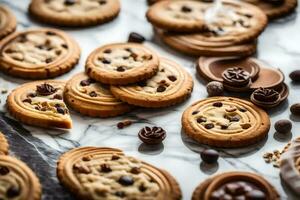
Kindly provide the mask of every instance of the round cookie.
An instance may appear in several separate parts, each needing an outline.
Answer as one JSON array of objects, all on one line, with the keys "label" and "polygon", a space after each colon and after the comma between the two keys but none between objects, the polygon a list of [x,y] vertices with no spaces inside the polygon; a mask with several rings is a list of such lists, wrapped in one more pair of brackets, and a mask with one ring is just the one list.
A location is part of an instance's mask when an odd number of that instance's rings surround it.
[{"label": "round cookie", "polygon": [[258,175],[252,173],[246,172],[226,172],[207,179],[196,188],[192,196],[192,200],[208,200],[215,199],[213,200],[224,199],[258,199],[275,200],[279,200],[280,196],[274,187],[267,181],[262,177]]},{"label": "round cookie", "polygon": [[31,125],[48,128],[64,128],[68,129],[72,127],[72,122],[69,113],[68,109],[63,101],[63,92],[65,84],[63,81],[49,80],[45,81],[38,81],[34,82],[26,83],[13,90],[9,95],[7,99],[7,106],[9,111],[11,115],[20,121],[26,124]]},{"label": "round cookie", "polygon": [[8,150],[9,146],[7,141],[4,135],[0,132],[0,155],[2,154],[6,155],[8,154]]},{"label": "round cookie", "polygon": [[108,86],[100,83],[96,83],[93,79],[90,79],[87,75],[83,73],[79,73],[69,80],[66,85],[64,93],[64,98],[68,105],[69,105],[75,110],[85,115],[93,117],[110,117],[120,115],[128,111],[132,108],[129,105],[115,98],[111,93]]},{"label": "round cookie", "polygon": [[300,169],[300,156],[299,152],[300,146],[300,138],[296,138],[296,139],[292,141],[286,152],[281,156],[280,165],[280,174],[285,183],[298,195],[300,195],[300,173],[299,175]]},{"label": "round cookie", "polygon": [[101,200],[110,199],[146,199],[169,200],[177,200],[181,199],[181,191],[177,182],[169,173],[137,159],[132,157],[126,156],[120,149],[89,147],[80,147],[72,150],[62,155],[58,161],[57,170],[57,175],[61,183],[66,187],[80,199],[97,199]]},{"label": "round cookie", "polygon": [[46,29],[35,29],[12,34],[0,41],[0,69],[4,72],[13,76],[30,79],[43,79],[58,76],[67,72],[73,68],[78,62],[80,55],[80,49],[77,43],[72,38],[62,31],[55,29],[44,28]]},{"label": "round cookie", "polygon": [[130,104],[139,106],[144,107],[154,107],[152,108],[165,107],[170,106],[181,102],[185,100],[191,93],[193,89],[193,81],[191,76],[181,67],[176,63],[170,60],[161,57],[160,62],[159,70],[157,74],[151,78],[145,81],[135,84],[127,86],[111,86],[111,90],[114,95],[118,98]]},{"label": "round cookie", "polygon": [[86,72],[88,76],[98,81],[106,84],[117,85],[126,85],[132,83],[134,83],[150,78],[157,73],[159,62],[158,56],[153,52],[151,50],[140,44],[132,43],[119,43],[115,44],[111,44],[103,46],[93,51],[89,56],[86,62]]},{"label": "round cookie", "polygon": [[15,158],[8,156],[0,155],[0,198],[8,200],[16,199],[25,200],[41,200],[41,186],[38,179],[31,169],[27,165],[21,161]]},{"label": "round cookie", "polygon": [[36,19],[46,23],[62,26],[69,26],[73,27],[80,26],[88,26],[92,25],[101,24],[113,20],[119,14],[120,10],[120,4],[119,0],[32,0],[29,9],[30,14]]},{"label": "round cookie", "polygon": [[149,8],[146,14],[147,19],[151,23],[156,27],[160,28],[167,31],[182,32],[192,32],[201,31],[206,28],[203,10],[206,10],[209,4],[207,4],[192,0],[182,0],[180,1],[161,1],[155,4]]},{"label": "round cookie", "polygon": [[15,31],[17,24],[16,18],[15,17],[12,13],[6,6],[0,5],[0,20],[1,18],[0,25],[0,39],[1,39]]},{"label": "round cookie", "polygon": [[244,147],[258,142],[267,136],[270,126],[270,120],[267,113],[250,102],[245,100],[231,97],[212,97],[196,102],[184,111],[182,118],[182,127],[186,134],[193,139],[201,143],[219,147]]}]

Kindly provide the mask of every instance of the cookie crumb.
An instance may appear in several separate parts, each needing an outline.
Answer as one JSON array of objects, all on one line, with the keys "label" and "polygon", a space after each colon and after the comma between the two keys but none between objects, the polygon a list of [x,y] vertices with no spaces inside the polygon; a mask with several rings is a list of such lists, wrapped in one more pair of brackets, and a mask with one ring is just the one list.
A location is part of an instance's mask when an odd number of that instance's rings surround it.
[{"label": "cookie crumb", "polygon": [[131,125],[132,123],[132,121],[130,120],[124,120],[120,122],[117,124],[118,129],[122,129]]},{"label": "cookie crumb", "polygon": [[286,152],[290,145],[291,145],[290,141],[281,151],[279,150],[275,150],[272,152],[266,152],[263,156],[263,158],[267,164],[271,164],[272,162],[273,167],[278,168],[280,167],[281,155]]}]

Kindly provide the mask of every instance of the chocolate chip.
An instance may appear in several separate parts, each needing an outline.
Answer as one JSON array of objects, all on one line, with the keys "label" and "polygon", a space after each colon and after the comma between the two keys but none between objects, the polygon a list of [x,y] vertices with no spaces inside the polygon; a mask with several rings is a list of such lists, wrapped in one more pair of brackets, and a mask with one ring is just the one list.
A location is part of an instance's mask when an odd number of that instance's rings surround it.
[{"label": "chocolate chip", "polygon": [[122,191],[118,191],[114,194],[117,196],[122,198],[126,196],[126,193]]},{"label": "chocolate chip", "polygon": [[125,67],[121,66],[119,66],[119,68],[118,66],[116,70],[119,72],[123,72],[127,69]]},{"label": "chocolate chip", "polygon": [[108,164],[102,164],[100,165],[101,169],[100,168],[101,172],[108,173],[112,171],[112,170]]},{"label": "chocolate chip", "polygon": [[206,122],[208,120],[204,117],[199,117],[198,119],[197,117],[197,122],[200,123]]},{"label": "chocolate chip", "polygon": [[134,181],[132,177],[131,176],[123,175],[125,176],[121,176],[118,181],[121,185],[125,186],[129,186],[134,184]]},{"label": "chocolate chip", "polygon": [[206,163],[211,164],[216,163],[219,157],[219,153],[215,150],[211,149],[206,149],[202,151],[200,155],[202,160]]},{"label": "chocolate chip", "polygon": [[58,113],[64,115],[65,113],[65,109],[61,107],[57,107],[56,109]]},{"label": "chocolate chip", "polygon": [[208,96],[212,97],[213,96],[222,96],[224,92],[223,84],[221,82],[215,81],[211,81],[213,82],[209,82],[206,86],[206,88],[208,95]]},{"label": "chocolate chip", "polygon": [[174,82],[178,79],[174,76],[172,75],[167,77],[169,78],[168,79],[173,82]]},{"label": "chocolate chip", "polygon": [[161,85],[159,87],[158,85],[157,92],[164,92],[166,89],[166,87]]},{"label": "chocolate chip", "polygon": [[141,184],[139,187],[139,189],[141,192],[145,192],[147,189],[148,188],[143,185],[145,184]]},{"label": "chocolate chip", "polygon": [[128,42],[139,43],[143,43],[145,40],[145,38],[141,35],[140,34],[135,32],[131,32],[129,35]]},{"label": "chocolate chip", "polygon": [[107,49],[103,51],[105,52],[103,53],[109,54],[113,51],[111,49]]},{"label": "chocolate chip", "polygon": [[46,96],[53,94],[58,90],[51,85],[46,83],[43,84],[39,85],[36,86],[36,90],[39,95]]},{"label": "chocolate chip", "polygon": [[3,176],[8,174],[9,173],[9,169],[8,168],[4,166],[0,166],[0,175],[2,175]]},{"label": "chocolate chip", "polygon": [[243,124],[241,124],[241,126],[243,129],[247,129],[251,127],[251,124],[247,123]]},{"label": "chocolate chip", "polygon": [[266,200],[267,198],[265,193],[259,190],[253,190],[249,192],[246,194],[246,199],[249,200]]},{"label": "chocolate chip", "polygon": [[48,58],[44,61],[47,63],[49,63],[53,61],[53,59],[52,58]]},{"label": "chocolate chip", "polygon": [[62,44],[61,46],[66,49],[68,49],[68,48],[67,44]]},{"label": "chocolate chip", "polygon": [[56,35],[55,33],[51,31],[47,31],[46,34],[47,35],[51,36]]},{"label": "chocolate chip", "polygon": [[26,96],[29,97],[33,98],[37,96],[37,94],[35,93],[30,93]]},{"label": "chocolate chip", "polygon": [[291,113],[295,115],[300,115],[300,103],[295,103],[297,104],[293,104],[290,108]]},{"label": "chocolate chip", "polygon": [[221,129],[224,130],[228,128],[228,126],[226,125],[221,125]]},{"label": "chocolate chip", "polygon": [[76,0],[65,0],[64,3],[64,4],[69,6],[70,5],[74,5],[76,2]]},{"label": "chocolate chip", "polygon": [[82,159],[82,161],[88,162],[86,161],[91,161],[91,156],[83,156]]},{"label": "chocolate chip", "polygon": [[116,155],[112,155],[111,161],[112,160],[119,160],[120,158],[120,156]]},{"label": "chocolate chip", "polygon": [[237,116],[233,116],[235,117],[232,117],[228,120],[231,122],[237,122],[241,119]]},{"label": "chocolate chip", "polygon": [[280,120],[276,122],[274,126],[276,131],[280,133],[290,133],[292,128],[292,124],[291,121],[287,120]]},{"label": "chocolate chip", "polygon": [[20,37],[19,42],[24,43],[27,41],[28,41],[27,36],[24,34],[20,35]]},{"label": "chocolate chip", "polygon": [[246,16],[247,18],[251,18],[254,17],[250,14],[246,14],[243,16]]},{"label": "chocolate chip", "polygon": [[53,98],[55,99],[62,100],[63,99],[62,95],[58,94],[55,94]]},{"label": "chocolate chip", "polygon": [[204,126],[206,129],[210,129],[214,128],[214,124],[212,123],[207,123],[209,124],[205,124]]},{"label": "chocolate chip", "polygon": [[239,111],[242,112],[247,112],[247,109],[243,108],[239,108]]},{"label": "chocolate chip", "polygon": [[20,195],[21,192],[20,189],[15,186],[11,186],[7,191],[6,193],[6,197],[10,198],[14,198]]},{"label": "chocolate chip", "polygon": [[28,103],[31,104],[32,102],[32,100],[28,98],[23,100],[24,103]]},{"label": "chocolate chip", "polygon": [[300,81],[300,70],[296,70],[292,72],[289,74],[289,76],[292,80],[293,81],[297,82]]},{"label": "chocolate chip", "polygon": [[130,172],[134,174],[138,174],[141,173],[141,169],[137,167],[133,167]]},{"label": "chocolate chip", "polygon": [[212,104],[214,105],[212,106],[217,107],[222,107],[224,105],[220,102],[216,102]]},{"label": "chocolate chip", "polygon": [[181,11],[187,13],[192,11],[192,8],[189,7],[184,5],[184,6],[181,7]]},{"label": "chocolate chip", "polygon": [[81,86],[86,87],[84,86],[89,86],[90,84],[90,83],[89,79],[85,80],[82,80],[80,83]]},{"label": "chocolate chip", "polygon": [[89,93],[89,96],[92,97],[97,97],[97,93],[94,91],[93,91]]},{"label": "chocolate chip", "polygon": [[103,58],[99,58],[103,64],[110,64],[112,62],[108,60],[109,59]]},{"label": "chocolate chip", "polygon": [[108,2],[105,0],[100,0],[99,3],[100,5],[104,5]]},{"label": "chocolate chip", "polygon": [[192,115],[195,115],[199,113],[199,111],[194,111],[193,110]]}]

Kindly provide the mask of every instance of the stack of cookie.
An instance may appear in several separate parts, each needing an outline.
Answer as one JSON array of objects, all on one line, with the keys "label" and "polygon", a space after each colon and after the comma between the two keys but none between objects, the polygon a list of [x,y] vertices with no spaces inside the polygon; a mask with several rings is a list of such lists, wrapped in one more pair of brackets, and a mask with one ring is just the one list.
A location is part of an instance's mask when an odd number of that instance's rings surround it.
[{"label": "stack of cookie", "polygon": [[156,33],[166,44],[179,51],[190,55],[201,56],[247,56],[255,53],[256,49],[257,38],[263,31],[267,24],[267,16],[262,10],[255,6],[244,2],[231,0],[223,0],[221,5],[217,3],[189,0],[179,0],[177,1],[167,0],[156,3],[150,7],[146,15],[148,20],[154,27]]}]

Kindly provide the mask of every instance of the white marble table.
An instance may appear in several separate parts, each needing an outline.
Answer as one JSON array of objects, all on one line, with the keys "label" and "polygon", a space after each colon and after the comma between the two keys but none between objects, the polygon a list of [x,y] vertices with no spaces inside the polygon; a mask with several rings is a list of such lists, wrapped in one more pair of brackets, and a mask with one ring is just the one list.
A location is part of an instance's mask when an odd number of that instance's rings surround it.
[{"label": "white marble table", "polygon": [[[92,50],[101,45],[113,42],[123,42],[127,40],[128,34],[132,31],[139,32],[147,38],[146,44],[155,49],[160,55],[175,60],[183,66],[193,75],[195,86],[191,98],[182,104],[170,108],[154,110],[146,109],[139,109],[132,112],[127,115],[108,119],[99,119],[84,117],[74,112],[71,112],[74,123],[73,129],[67,132],[56,130],[41,129],[28,126],[23,126],[10,118],[5,109],[6,94],[1,94],[1,110],[0,130],[6,134],[11,144],[11,153],[29,164],[37,173],[43,184],[43,199],[73,199],[59,186],[55,176],[55,163],[59,154],[74,147],[91,145],[113,147],[122,149],[127,153],[138,157],[161,168],[168,170],[179,182],[182,190],[184,199],[189,199],[195,187],[207,177],[214,174],[226,171],[238,170],[255,172],[269,180],[279,191],[283,199],[300,199],[295,197],[283,186],[279,177],[279,170],[265,163],[261,156],[266,152],[281,149],[290,139],[299,136],[300,118],[291,117],[288,107],[293,103],[300,102],[300,85],[292,84],[288,74],[295,69],[300,69],[300,18],[295,14],[271,23],[259,39],[258,57],[281,69],[286,74],[286,82],[290,87],[290,95],[287,101],[279,107],[269,112],[272,122],[272,127],[266,140],[250,148],[234,150],[220,150],[222,156],[219,161],[217,166],[208,166],[202,163],[198,152],[204,147],[188,139],[181,131],[181,115],[185,108],[193,102],[206,97],[205,85],[196,74],[195,67],[195,62],[197,58],[187,57],[172,50],[153,38],[152,26],[145,20],[145,13],[147,5],[145,0],[122,0],[122,10],[120,16],[114,21],[105,25],[88,28],[70,29],[64,29],[78,41],[82,49],[82,54],[79,65],[69,73],[57,79],[67,80],[74,74],[83,70],[86,57]],[[152,149],[142,144],[137,137],[138,130],[146,125],[151,126],[155,125],[163,127],[167,132],[167,137],[162,146]],[[34,27],[47,26],[31,21],[28,16],[27,7],[30,0],[0,0],[0,2],[9,6],[17,17],[18,21],[18,30]],[[293,123],[292,134],[282,138],[275,134],[273,124],[280,119],[290,119]],[[27,81],[16,79],[0,73],[0,88],[11,90],[18,85]],[[117,129],[116,124],[123,119],[132,119],[135,123],[131,126],[121,130]]]}]

